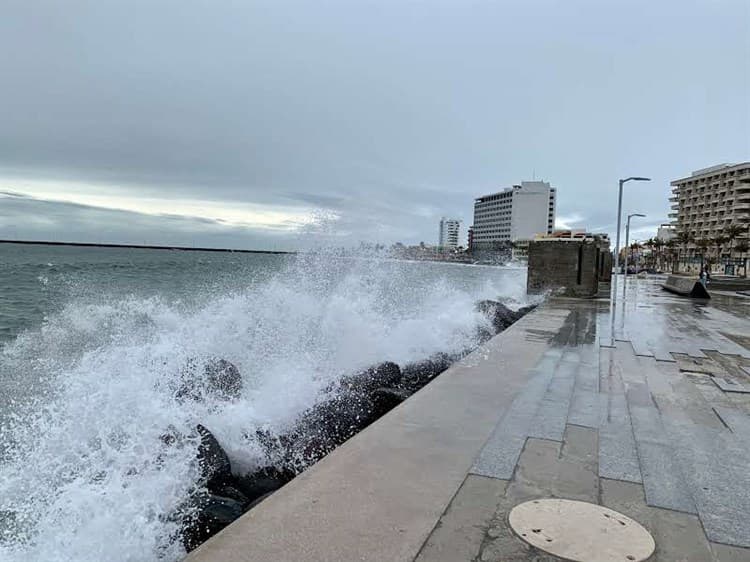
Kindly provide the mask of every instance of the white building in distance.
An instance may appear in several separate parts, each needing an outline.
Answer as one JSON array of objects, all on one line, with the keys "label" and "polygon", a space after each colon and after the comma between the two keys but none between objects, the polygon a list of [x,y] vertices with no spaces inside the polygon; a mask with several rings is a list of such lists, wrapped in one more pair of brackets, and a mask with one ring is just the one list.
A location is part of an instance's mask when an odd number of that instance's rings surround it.
[{"label": "white building in distance", "polygon": [[556,189],[546,182],[540,181],[525,181],[518,185],[475,199],[472,244],[472,249],[493,249],[508,243],[520,240],[529,240],[540,234],[551,234],[554,228],[556,213]]},{"label": "white building in distance", "polygon": [[666,243],[676,237],[676,229],[670,224],[663,224],[658,227],[657,232],[656,239]]},{"label": "white building in distance", "polygon": [[443,249],[453,250],[457,249],[459,245],[460,225],[461,221],[456,219],[449,219],[442,217],[440,221],[439,237],[438,246]]}]

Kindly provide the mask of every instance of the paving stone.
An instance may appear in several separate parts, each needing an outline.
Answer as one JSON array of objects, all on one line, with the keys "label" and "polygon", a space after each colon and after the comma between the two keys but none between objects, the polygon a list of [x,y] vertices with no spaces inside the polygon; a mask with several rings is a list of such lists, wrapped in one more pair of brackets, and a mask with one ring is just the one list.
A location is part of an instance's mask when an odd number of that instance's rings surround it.
[{"label": "paving stone", "polygon": [[552,371],[533,374],[525,387],[514,400],[505,416],[498,424],[477,458],[470,472],[474,474],[502,479],[510,479],[529,433],[532,421],[549,384],[552,378]]},{"label": "paving stone", "polygon": [[750,386],[747,385],[728,377],[720,376],[714,376],[710,378],[719,388],[725,392],[741,393],[746,394],[750,394]]},{"label": "paving stone", "polygon": [[567,426],[565,434],[565,442],[558,442],[531,438],[527,441],[506,495],[522,501],[528,498],[550,496],[585,501],[596,502],[598,497],[598,477],[597,432],[592,429],[574,426]]},{"label": "paving stone", "polygon": [[570,402],[575,383],[576,370],[580,360],[566,353],[555,370],[551,381],[532,421],[529,433],[530,437],[560,441],[562,440],[563,435],[569,410]]},{"label": "paving stone", "polygon": [[624,394],[625,390],[622,379],[621,372],[621,368],[615,358],[616,348],[601,348],[600,363],[599,392],[609,394]]},{"label": "paving stone", "polygon": [[714,406],[714,410],[720,418],[729,428],[733,432],[744,436],[750,439],[750,416],[735,408],[720,406]]},{"label": "paving stone", "polygon": [[719,430],[694,424],[676,424],[667,422],[666,426],[677,460],[683,468],[684,481],[688,486],[707,535],[711,541],[750,548],[750,480],[750,473],[747,469],[750,464],[750,439],[734,433],[723,427]]},{"label": "paving stone", "polygon": [[571,402],[568,417],[568,423],[592,428],[599,428],[600,414],[599,410],[600,402],[600,396],[598,392],[589,390],[580,390],[576,388]]},{"label": "paving stone", "polygon": [[645,501],[643,486],[638,484],[614,480],[602,479],[600,483],[601,487],[601,504],[620,512],[634,519],[644,526],[652,535],[656,543],[656,552],[648,562],[706,562],[712,560],[711,548],[704,534],[698,517],[694,515],[648,506]]},{"label": "paving stone", "polygon": [[621,394],[600,394],[599,452],[599,476],[614,479],[638,483],[642,482],[642,478],[635,440],[625,397]]},{"label": "paving stone", "polygon": [[632,344],[634,351],[637,356],[644,356],[653,357],[654,353],[649,345],[646,341],[639,338],[632,339]]},{"label": "paving stone", "polygon": [[695,505],[676,457],[659,415],[655,407],[630,406],[630,412],[646,497],[648,505],[692,513],[696,513]]},{"label": "paving stone", "polygon": [[654,347],[654,357],[656,361],[664,362],[675,363],[676,361],[669,350],[663,347]]},{"label": "paving stone", "polygon": [[469,475],[461,486],[415,560],[419,562],[449,562],[473,560],[478,554],[493,517],[505,493],[508,481],[473,475]]},{"label": "paving stone", "polygon": [[716,562],[746,562],[750,561],[750,549],[737,547],[716,543],[711,543],[711,546],[714,558]]},{"label": "paving stone", "polygon": [[648,385],[643,382],[629,383],[626,393],[627,402],[632,405],[648,407],[653,405],[650,391]]},{"label": "paving stone", "polygon": [[599,428],[599,368],[599,349],[595,348],[579,365],[576,374],[575,384],[568,413],[568,423],[593,428]]},{"label": "paving stone", "polygon": [[507,487],[506,495],[500,503],[491,523],[478,560],[495,562],[509,561],[552,562],[560,559],[535,549],[516,537],[507,522],[508,513],[516,505],[525,501],[542,497],[557,497],[597,503],[599,495],[599,479],[597,475],[597,438],[596,431],[588,428],[567,426],[563,443],[546,440],[529,439],[519,460],[515,475]]}]

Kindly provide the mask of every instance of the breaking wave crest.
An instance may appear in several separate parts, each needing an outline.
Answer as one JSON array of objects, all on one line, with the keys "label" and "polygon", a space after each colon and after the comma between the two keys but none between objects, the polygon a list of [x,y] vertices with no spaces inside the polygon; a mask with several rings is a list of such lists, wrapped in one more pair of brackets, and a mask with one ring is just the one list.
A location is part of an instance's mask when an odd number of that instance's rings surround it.
[{"label": "breaking wave crest", "polygon": [[[155,297],[109,298],[105,295],[76,296],[38,329],[23,333],[0,353],[0,381],[5,389],[0,412],[0,560],[17,561],[179,560],[185,554],[173,514],[201,482],[196,459],[198,440],[188,438],[178,447],[166,447],[163,437],[167,428],[189,436],[199,423],[209,428],[230,456],[234,472],[254,469],[262,454],[260,445],[247,438],[260,428],[281,432],[314,403],[326,386],[343,376],[386,359],[401,364],[442,352],[458,352],[473,344],[478,329],[488,321],[473,308],[477,299],[500,297],[523,305],[525,279],[522,271],[361,259],[337,260],[320,256],[297,258],[280,273],[240,289],[204,295],[197,305]],[[186,364],[218,357],[236,364],[243,377],[242,397],[234,401],[176,401],[173,390]]]}]

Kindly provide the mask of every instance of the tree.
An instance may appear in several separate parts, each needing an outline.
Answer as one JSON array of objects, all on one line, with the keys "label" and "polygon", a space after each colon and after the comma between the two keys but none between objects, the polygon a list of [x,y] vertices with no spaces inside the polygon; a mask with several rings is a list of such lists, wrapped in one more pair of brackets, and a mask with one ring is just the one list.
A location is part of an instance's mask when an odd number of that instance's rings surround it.
[{"label": "tree", "polygon": [[687,248],[688,244],[694,242],[693,236],[687,231],[679,231],[676,237],[677,244],[681,247],[683,253],[678,253],[678,263],[680,258],[684,253],[686,258]]},{"label": "tree", "polygon": [[[629,256],[631,263],[632,261],[634,266],[635,265],[635,261],[633,258],[633,253],[634,253],[639,250],[642,246],[638,243],[637,242],[633,242],[629,247],[631,251],[630,250]],[[628,260],[626,255],[626,257],[626,269],[627,267]]]},{"label": "tree", "polygon": [[665,243],[666,251],[666,256],[668,256],[671,267],[672,272],[676,272],[675,266],[677,262],[676,258],[677,256],[677,250],[675,249],[677,245],[677,241],[674,239],[670,239]]},{"label": "tree", "polygon": [[747,241],[742,240],[737,244],[735,248],[740,255],[740,259],[742,260],[743,266],[742,264],[743,270],[743,277],[747,277],[747,258],[744,257],[744,254],[749,250],[749,246]]},{"label": "tree", "polygon": [[655,258],[656,268],[660,270],[664,269],[663,266],[663,255],[662,250],[665,244],[664,241],[659,238],[655,238],[652,243],[655,250]]},{"label": "tree", "polygon": [[730,258],[732,253],[733,242],[743,233],[744,229],[738,224],[732,224],[727,226],[724,232],[727,241],[730,245]]},{"label": "tree", "polygon": [[644,260],[645,264],[646,265],[650,265],[653,259],[654,238],[648,238],[642,245],[650,250],[648,260]]},{"label": "tree", "polygon": [[695,241],[696,247],[700,250],[701,254],[701,267],[702,269],[706,260],[706,250],[712,245],[712,241],[706,238],[702,238]]},{"label": "tree", "polygon": [[712,241],[717,250],[717,259],[716,261],[719,265],[721,262],[722,247],[723,247],[729,239],[725,236],[720,234],[715,236]]}]

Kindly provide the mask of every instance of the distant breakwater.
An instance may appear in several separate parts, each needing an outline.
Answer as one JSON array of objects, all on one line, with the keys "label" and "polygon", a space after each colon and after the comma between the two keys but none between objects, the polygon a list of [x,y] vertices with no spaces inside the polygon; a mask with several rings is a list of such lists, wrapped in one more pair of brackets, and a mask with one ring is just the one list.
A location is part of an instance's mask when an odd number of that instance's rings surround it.
[{"label": "distant breakwater", "polygon": [[[255,470],[241,475],[234,471],[229,457],[208,427],[197,425],[194,436],[181,436],[169,431],[161,438],[168,446],[178,446],[183,438],[199,439],[198,460],[201,476],[200,485],[173,517],[180,521],[182,543],[189,552],[261,502],[292,479],[415,393],[477,347],[505,329],[535,307],[529,306],[514,311],[497,301],[486,300],[477,303],[477,310],[487,316],[492,329],[482,328],[477,335],[477,345],[454,354],[438,353],[424,360],[401,365],[387,361],[341,379],[327,388],[322,399],[299,415],[291,429],[279,434],[264,430],[246,436],[247,440],[259,443],[263,451],[263,460]],[[236,367],[228,361],[217,359],[201,367],[189,364],[174,395],[177,400],[201,401],[208,397],[228,401],[236,399],[242,391],[242,376]]]},{"label": "distant breakwater", "polygon": [[61,246],[93,248],[136,249],[161,250],[188,251],[213,252],[236,253],[263,254],[281,255],[286,254],[295,254],[298,252],[274,250],[255,250],[202,247],[161,245],[100,243],[49,241],[15,240],[0,239],[0,244],[42,245],[51,246]]}]

